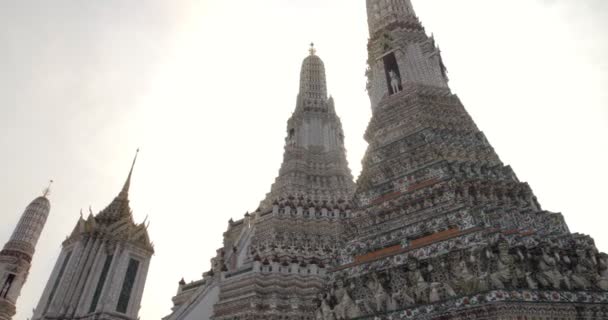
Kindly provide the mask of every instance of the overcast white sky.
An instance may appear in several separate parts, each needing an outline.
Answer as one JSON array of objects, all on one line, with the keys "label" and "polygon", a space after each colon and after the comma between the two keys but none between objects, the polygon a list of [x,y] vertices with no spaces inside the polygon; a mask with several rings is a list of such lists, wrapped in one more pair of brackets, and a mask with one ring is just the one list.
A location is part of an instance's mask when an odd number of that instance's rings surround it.
[{"label": "overcast white sky", "polygon": [[[188,281],[198,279],[221,242],[228,221],[255,209],[277,174],[281,161],[287,120],[295,105],[301,60],[307,55],[308,42],[314,41],[326,65],[329,87],[343,122],[350,165],[356,177],[366,145],[362,136],[371,114],[364,79],[367,31],[364,0],[150,0],[144,1],[8,0],[0,2],[0,187],[0,245],[8,239],[25,206],[40,193],[49,178],[55,179],[51,214],[38,246],[31,274],[19,300],[17,320],[26,319],[37,302],[59,252],[61,243],[75,225],[80,209],[99,211],[117,194],[127,174],[135,148],[142,148],[132,183],[131,204],[138,222],[150,215],[150,234],[156,246],[140,315],[142,319],[158,319],[168,313],[181,276]],[[608,0],[413,0],[428,33],[434,32],[448,68],[452,86],[505,163],[512,165],[521,180],[529,182],[545,209],[564,213],[572,231],[594,235],[600,250],[608,250],[607,219],[608,141]]]}]

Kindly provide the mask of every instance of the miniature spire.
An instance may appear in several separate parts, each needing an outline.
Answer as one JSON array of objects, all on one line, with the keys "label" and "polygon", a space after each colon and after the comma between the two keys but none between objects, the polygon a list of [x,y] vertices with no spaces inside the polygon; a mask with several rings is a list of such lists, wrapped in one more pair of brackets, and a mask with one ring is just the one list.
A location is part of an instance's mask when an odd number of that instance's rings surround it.
[{"label": "miniature spire", "polygon": [[137,158],[139,152],[139,148],[138,148],[134,157],[131,168],[128,175],[127,179],[119,195],[120,199],[121,198],[127,199],[129,190],[130,187],[131,179],[133,171]]},{"label": "miniature spire", "polygon": [[43,191],[43,197],[48,197],[51,193],[51,188],[50,190],[52,183],[53,185],[54,180],[50,180],[49,183],[49,184]]},{"label": "miniature spire", "polygon": [[314,42],[311,42],[309,51],[310,53],[310,55],[314,55],[316,54],[316,50],[314,46]]}]

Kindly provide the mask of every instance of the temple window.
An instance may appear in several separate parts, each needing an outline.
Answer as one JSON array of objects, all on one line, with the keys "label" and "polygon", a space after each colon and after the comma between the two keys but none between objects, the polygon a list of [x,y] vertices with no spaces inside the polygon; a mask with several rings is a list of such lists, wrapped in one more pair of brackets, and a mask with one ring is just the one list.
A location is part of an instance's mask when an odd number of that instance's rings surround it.
[{"label": "temple window", "polygon": [[95,288],[93,299],[91,304],[89,310],[90,313],[95,311],[97,307],[100,296],[106,280],[109,269],[111,265],[113,259],[113,255],[108,255],[105,260],[100,277],[98,281],[96,289]]},{"label": "temple window", "polygon": [[125,276],[123,283],[116,310],[121,313],[127,313],[128,306],[130,301],[132,290],[134,286],[137,274],[139,267],[140,262],[134,259],[130,259]]},{"label": "temple window", "polygon": [[13,274],[9,274],[6,279],[0,291],[0,297],[6,299],[12,285],[14,281],[15,277],[15,275]]}]

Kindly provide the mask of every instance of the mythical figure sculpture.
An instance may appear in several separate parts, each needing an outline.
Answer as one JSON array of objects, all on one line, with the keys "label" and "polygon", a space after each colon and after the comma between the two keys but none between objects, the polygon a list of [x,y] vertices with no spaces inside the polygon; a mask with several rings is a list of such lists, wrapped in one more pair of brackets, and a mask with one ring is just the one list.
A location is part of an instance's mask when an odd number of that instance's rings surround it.
[{"label": "mythical figure sculpture", "polygon": [[[480,279],[469,271],[469,269],[465,260],[461,260],[456,262],[452,266],[452,282],[455,287],[464,293],[467,294],[471,293],[478,289],[480,283]],[[475,259],[472,255],[470,259]]]},{"label": "mythical figure sculpture", "polygon": [[490,276],[491,283],[493,288],[498,289],[505,289],[506,284],[513,281],[514,257],[509,254],[509,249],[508,242],[502,240],[498,245],[499,254],[497,260],[497,270],[493,273]]},{"label": "mythical figure sculpture", "polygon": [[539,260],[538,266],[539,272],[537,275],[537,280],[543,287],[548,288],[558,289],[560,288],[563,277],[559,271],[557,265],[557,256],[551,256],[547,251],[546,246],[541,249],[541,256]]},{"label": "mythical figure sculpture", "polygon": [[573,269],[570,275],[570,279],[575,288],[581,290],[586,290],[591,287],[591,282],[588,280],[593,273],[595,269],[595,264],[592,259],[588,258],[586,250],[581,249],[576,250],[577,258],[577,262]]}]

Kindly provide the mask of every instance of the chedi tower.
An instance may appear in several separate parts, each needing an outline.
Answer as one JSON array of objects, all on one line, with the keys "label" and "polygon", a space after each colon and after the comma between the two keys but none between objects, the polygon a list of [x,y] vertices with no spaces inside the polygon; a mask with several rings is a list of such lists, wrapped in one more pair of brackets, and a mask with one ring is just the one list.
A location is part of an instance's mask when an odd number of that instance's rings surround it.
[{"label": "chedi tower", "polygon": [[27,206],[10,239],[5,245],[0,253],[0,320],[10,320],[16,313],[16,304],[22,288],[26,281],[28,276],[36,246],[49,214],[50,210],[50,203],[47,197],[49,193],[49,188],[47,188],[42,196],[35,199]]},{"label": "chedi tower", "polygon": [[367,0],[369,30],[368,87],[373,113],[365,137],[369,144],[354,198],[355,210],[343,238],[349,242],[340,253],[338,265],[331,270],[331,282],[320,301],[316,314],[317,319],[570,319],[608,319],[608,255],[599,252],[589,236],[570,233],[562,216],[542,209],[529,185],[520,181],[511,168],[503,163],[456,96],[449,90],[445,67],[432,37],[427,36],[412,7],[410,0]]},{"label": "chedi tower", "polygon": [[236,221],[230,220],[228,229],[224,234],[224,243],[212,260],[212,269],[203,274],[203,279],[188,283],[180,281],[177,294],[173,299],[174,305],[173,312],[165,320],[190,319],[276,319],[309,319],[316,308],[316,301],[325,284],[327,269],[331,266],[340,247],[338,235],[345,221],[350,218],[350,201],[355,187],[346,159],[341,122],[335,110],[333,99],[327,95],[324,63],[311,47],[310,55],[302,62],[300,87],[295,110],[287,124],[283,162],[279,174],[266,197],[255,212],[246,214],[242,219]]}]

